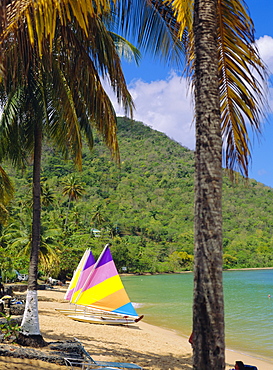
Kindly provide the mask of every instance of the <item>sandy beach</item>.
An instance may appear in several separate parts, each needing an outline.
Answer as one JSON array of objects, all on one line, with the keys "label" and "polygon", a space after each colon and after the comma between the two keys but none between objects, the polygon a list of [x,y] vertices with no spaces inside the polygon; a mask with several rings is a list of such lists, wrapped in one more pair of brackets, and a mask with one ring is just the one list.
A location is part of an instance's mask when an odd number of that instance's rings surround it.
[{"label": "sandy beach", "polygon": [[[72,320],[55,310],[55,308],[69,308],[69,303],[63,300],[64,292],[58,289],[51,290],[39,291],[39,300],[40,328],[44,339],[48,342],[71,340],[75,337],[79,339],[92,356],[97,360],[128,362],[132,362],[142,366],[144,369],[155,370],[186,370],[192,368],[192,362],[191,358],[192,354],[191,347],[187,338],[170,331],[145,323],[145,319],[134,326],[118,326],[100,325],[77,322]],[[45,370],[66,369],[66,367],[47,363],[41,361],[9,358],[0,356],[0,370],[5,369],[14,370],[31,370],[38,369]],[[230,369],[234,367],[235,360],[241,360],[245,363],[257,366],[259,370],[273,370],[273,360],[272,363],[233,351],[226,350],[226,370]]]}]

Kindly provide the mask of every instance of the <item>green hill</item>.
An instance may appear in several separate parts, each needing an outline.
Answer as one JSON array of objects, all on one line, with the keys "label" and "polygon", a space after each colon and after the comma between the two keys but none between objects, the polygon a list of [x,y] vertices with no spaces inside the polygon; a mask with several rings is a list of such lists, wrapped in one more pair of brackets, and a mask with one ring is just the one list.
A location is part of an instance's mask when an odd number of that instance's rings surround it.
[{"label": "green hill", "polygon": [[[82,172],[76,173],[71,161],[66,161],[47,143],[44,148],[43,165],[43,221],[42,240],[44,244],[44,255],[49,261],[41,261],[40,268],[42,272],[61,277],[71,274],[85,249],[89,246],[97,258],[105,242],[111,242],[113,255],[118,268],[126,267],[128,272],[136,273],[149,272],[167,272],[180,271],[192,268],[193,244],[194,153],[161,133],[153,130],[141,123],[124,118],[118,118],[118,131],[121,162],[119,166],[112,161],[109,152],[97,137],[95,141],[95,150],[91,153],[84,148]],[[246,182],[239,175],[234,185],[224,175],[223,199],[224,268],[261,267],[273,266],[272,239],[273,216],[272,212],[273,190],[253,180]],[[10,221],[2,229],[2,269],[8,269],[9,254],[21,255],[10,262],[17,270],[27,269],[27,243],[31,222],[30,202],[31,198],[31,165],[24,174],[9,170],[16,187],[16,197],[10,209]],[[69,202],[68,197],[62,195],[63,188],[69,184],[71,175],[75,176],[74,182],[81,185],[85,193],[77,200]],[[93,234],[92,229],[100,230]]]}]

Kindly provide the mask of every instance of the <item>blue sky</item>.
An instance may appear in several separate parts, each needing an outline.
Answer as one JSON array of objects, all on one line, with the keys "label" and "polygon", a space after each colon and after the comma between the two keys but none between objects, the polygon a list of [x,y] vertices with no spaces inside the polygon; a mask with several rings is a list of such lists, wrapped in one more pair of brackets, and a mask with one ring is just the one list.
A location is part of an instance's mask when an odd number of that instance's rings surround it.
[{"label": "blue sky", "polygon": [[[148,56],[143,56],[139,67],[132,63],[124,63],[124,73],[131,93],[135,101],[136,109],[134,116],[135,120],[141,121],[154,129],[166,133],[170,138],[174,139],[190,149],[194,149],[194,132],[192,95],[188,89],[188,85],[184,78],[181,78],[179,74],[161,63],[154,60]],[[261,56],[271,72],[271,86],[269,98],[271,109],[273,111],[273,19],[273,0],[246,0],[252,19],[254,20],[256,41],[260,51]],[[259,140],[255,139],[252,143],[252,162],[250,167],[249,176],[266,185],[273,187],[273,114],[269,114],[267,120],[263,124],[262,134]],[[122,109],[115,104],[118,115],[124,115]]]}]

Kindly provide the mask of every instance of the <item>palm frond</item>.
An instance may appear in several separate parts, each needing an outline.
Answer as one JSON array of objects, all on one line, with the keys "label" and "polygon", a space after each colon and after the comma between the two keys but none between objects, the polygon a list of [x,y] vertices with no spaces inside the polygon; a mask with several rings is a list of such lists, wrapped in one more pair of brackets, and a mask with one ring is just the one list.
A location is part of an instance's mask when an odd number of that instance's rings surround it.
[{"label": "palm frond", "polygon": [[13,198],[14,194],[14,188],[12,184],[11,180],[1,165],[0,168],[0,202],[4,205],[5,205]]},{"label": "palm frond", "polygon": [[7,221],[9,216],[9,212],[3,203],[0,202],[0,225],[4,225]]},{"label": "palm frond", "polygon": [[65,75],[55,62],[52,76],[53,90],[51,90],[48,83],[46,88],[49,88],[53,94],[53,99],[50,106],[51,113],[49,117],[49,122],[50,126],[49,129],[50,135],[62,150],[64,153],[70,149],[73,153],[75,158],[75,163],[81,168],[82,159],[81,154],[82,143],[77,113],[75,107],[73,92]]},{"label": "palm frond", "polygon": [[218,14],[219,24],[218,32],[219,50],[219,82],[222,123],[223,146],[224,150],[223,155],[226,168],[239,170],[243,175],[248,176],[248,169],[250,154],[250,141],[248,132],[250,128],[258,134],[261,130],[261,122],[265,115],[266,108],[265,89],[267,77],[266,69],[258,53],[255,43],[253,23],[247,11],[245,1],[219,0]]},{"label": "palm frond", "polygon": [[141,54],[139,50],[131,43],[127,40],[121,36],[113,32],[110,32],[110,36],[111,36],[114,42],[116,50],[120,58],[122,57],[126,59],[126,60],[130,62],[130,61],[134,60],[137,65],[138,65],[141,58]]},{"label": "palm frond", "polygon": [[171,5],[171,1],[153,0],[119,0],[113,10],[119,26],[117,32],[125,35],[125,38],[128,38],[142,50],[147,51],[153,56],[157,56],[163,61],[176,66],[179,68],[184,68],[184,60],[186,51],[185,44],[181,42],[180,33],[180,26],[175,16],[174,10]]},{"label": "palm frond", "polygon": [[5,157],[11,160],[14,165],[24,167],[26,160],[26,146],[22,140],[24,137],[24,127],[23,120],[19,126],[18,117],[23,110],[22,107],[25,101],[25,94],[23,89],[19,88],[14,91],[10,93],[8,97],[4,101],[3,109],[0,121],[0,157],[2,161]]},{"label": "palm frond", "polygon": [[[244,0],[219,0],[217,8],[219,68],[219,88],[221,111],[223,147],[223,163],[227,169],[237,170],[247,177],[251,145],[248,132],[250,127],[258,134],[261,129],[261,122],[265,115],[266,103],[266,90],[267,72],[255,45],[254,30],[252,21],[250,17]],[[194,62],[195,58],[193,44],[193,31],[190,22],[192,22],[193,0],[171,0],[167,2],[172,6],[177,19],[181,26],[180,38],[184,29],[188,30],[187,41],[188,55],[188,73],[193,76],[194,83]]]},{"label": "palm frond", "polygon": [[26,22],[28,26],[28,32],[31,44],[34,45],[36,37],[40,56],[43,56],[43,44],[44,38],[48,38],[50,46],[52,46],[56,30],[56,19],[59,18],[63,25],[67,25],[73,16],[75,17],[78,23],[87,36],[90,17],[97,16],[101,16],[109,13],[111,9],[109,0],[81,0],[80,2],[72,0],[68,0],[61,2],[58,0],[38,0],[34,2],[31,0],[13,0],[7,7],[6,12],[3,14],[5,26],[0,35],[1,39],[4,40],[13,32],[20,28],[21,25]]},{"label": "palm frond", "polygon": [[[194,1],[192,0],[164,0],[163,3],[170,6],[173,10],[173,15],[176,20],[177,24],[176,25],[178,36],[182,39],[185,32],[190,33],[192,32],[193,24],[193,11]],[[160,2],[155,0],[154,0],[153,2]],[[165,11],[166,13],[166,8]]]},{"label": "palm frond", "polygon": [[[84,38],[80,30],[75,31],[68,28],[60,28],[61,36],[56,46],[56,50],[61,50],[61,58],[57,57],[54,62],[57,64],[53,68],[59,68],[66,77],[72,92],[75,104],[76,111],[80,120],[81,128],[85,134],[90,145],[94,144],[90,122],[98,131],[102,136],[114,155],[118,156],[118,148],[116,136],[116,118],[114,109],[110,100],[105,91],[101,82],[101,78],[107,77],[116,95],[118,100],[123,106],[126,112],[132,114],[133,104],[132,99],[127,88],[125,80],[122,71],[119,57],[112,38],[100,20],[94,20],[90,33],[90,38]],[[68,49],[67,43],[74,45],[73,49]],[[88,118],[90,124],[86,124]]]},{"label": "palm frond", "polygon": [[49,272],[51,269],[56,268],[56,265],[58,265],[60,261],[60,258],[58,252],[57,246],[48,244],[48,243],[42,240],[41,243],[39,253],[39,264],[41,269],[45,272]]}]

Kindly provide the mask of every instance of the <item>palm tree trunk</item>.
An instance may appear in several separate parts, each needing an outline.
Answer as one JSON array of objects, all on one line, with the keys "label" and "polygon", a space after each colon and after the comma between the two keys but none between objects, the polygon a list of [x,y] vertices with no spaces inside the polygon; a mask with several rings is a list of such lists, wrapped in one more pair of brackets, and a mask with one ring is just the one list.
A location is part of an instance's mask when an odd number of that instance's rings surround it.
[{"label": "palm tree trunk", "polygon": [[32,234],[31,250],[29,270],[28,290],[27,291],[26,305],[21,326],[21,334],[19,338],[19,343],[26,345],[30,345],[39,347],[45,345],[45,343],[40,333],[38,310],[37,284],[38,274],[38,258],[40,243],[41,215],[41,186],[40,182],[41,164],[42,138],[42,131],[39,124],[35,126],[34,139],[34,152],[33,175],[33,211]]},{"label": "palm tree trunk", "polygon": [[71,202],[71,197],[69,196],[68,208],[67,209],[66,217],[64,225],[64,231],[68,230],[67,229],[68,218]]},{"label": "palm tree trunk", "polygon": [[195,0],[194,7],[195,77],[196,144],[195,165],[195,255],[194,278],[193,327],[193,368],[197,370],[214,369],[220,370],[225,368],[224,344],[224,309],[222,279],[222,165],[222,148],[220,110],[218,80],[217,29],[216,0]]}]

